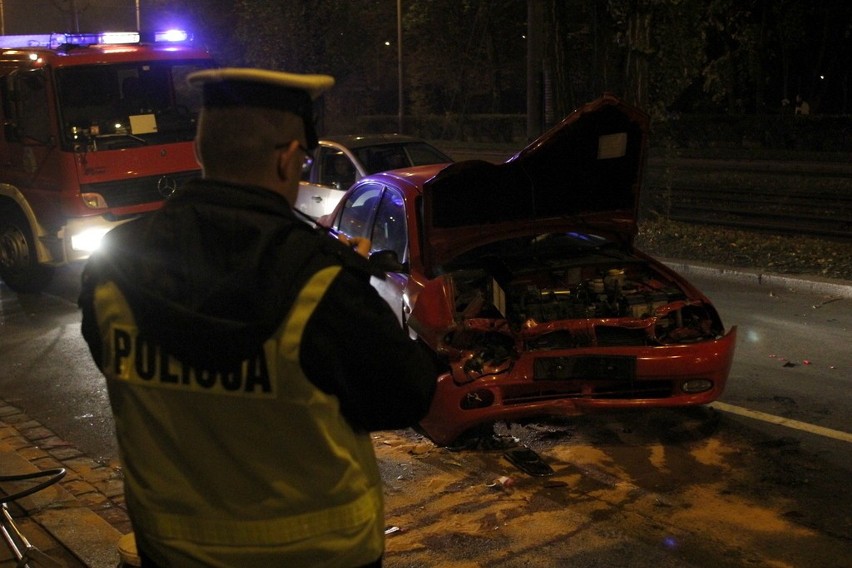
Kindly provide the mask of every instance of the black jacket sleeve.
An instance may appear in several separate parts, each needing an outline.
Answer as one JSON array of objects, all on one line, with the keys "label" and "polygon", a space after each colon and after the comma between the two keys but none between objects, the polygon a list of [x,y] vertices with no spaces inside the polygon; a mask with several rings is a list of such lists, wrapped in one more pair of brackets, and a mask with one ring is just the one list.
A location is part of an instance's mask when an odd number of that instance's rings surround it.
[{"label": "black jacket sleeve", "polygon": [[102,345],[101,338],[94,311],[94,289],[97,283],[92,264],[93,261],[89,261],[83,271],[81,278],[81,290],[78,299],[78,306],[82,311],[81,331],[96,365],[100,368],[102,364]]},{"label": "black jacket sleeve", "polygon": [[301,365],[308,378],[322,390],[338,397],[343,414],[353,427],[368,431],[405,428],[416,424],[428,411],[436,386],[437,373],[432,357],[423,346],[408,337],[387,304],[369,284],[367,278],[344,269],[333,282],[306,325],[303,335],[300,354]]}]

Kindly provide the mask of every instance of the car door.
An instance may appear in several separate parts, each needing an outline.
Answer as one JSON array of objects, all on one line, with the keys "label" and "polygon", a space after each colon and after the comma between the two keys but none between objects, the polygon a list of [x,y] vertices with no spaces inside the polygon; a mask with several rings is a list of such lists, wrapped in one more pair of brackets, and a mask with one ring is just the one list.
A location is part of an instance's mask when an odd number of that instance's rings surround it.
[{"label": "car door", "polygon": [[381,197],[384,188],[381,184],[373,183],[364,183],[352,191],[347,197],[340,210],[334,225],[334,230],[349,237],[370,238],[373,218]]},{"label": "car door", "polygon": [[348,188],[355,182],[358,176],[356,167],[351,158],[342,148],[331,146],[321,145],[315,152],[310,167],[304,171],[300,185],[295,205],[296,209],[314,219],[331,213]]},{"label": "car door", "polygon": [[[400,263],[407,266],[408,256],[408,232],[406,218],[405,203],[401,193],[395,187],[385,186],[372,221],[369,237],[371,241],[371,253],[389,250],[395,252]],[[407,271],[400,272],[387,272],[384,278],[372,277],[371,283],[378,293],[390,306],[396,315],[401,326],[405,329],[411,306],[407,300],[408,296],[406,292],[409,280]]]}]

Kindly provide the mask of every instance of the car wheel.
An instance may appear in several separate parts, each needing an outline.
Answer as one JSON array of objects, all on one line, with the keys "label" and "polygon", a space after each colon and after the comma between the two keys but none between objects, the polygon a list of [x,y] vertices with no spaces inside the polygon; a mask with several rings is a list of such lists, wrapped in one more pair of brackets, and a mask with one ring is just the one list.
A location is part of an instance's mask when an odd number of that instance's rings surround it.
[{"label": "car wheel", "polygon": [[34,243],[34,238],[26,221],[19,213],[7,211],[0,213],[0,279],[13,290],[20,293],[37,293],[43,290],[50,282],[53,276],[53,268],[38,263]]}]

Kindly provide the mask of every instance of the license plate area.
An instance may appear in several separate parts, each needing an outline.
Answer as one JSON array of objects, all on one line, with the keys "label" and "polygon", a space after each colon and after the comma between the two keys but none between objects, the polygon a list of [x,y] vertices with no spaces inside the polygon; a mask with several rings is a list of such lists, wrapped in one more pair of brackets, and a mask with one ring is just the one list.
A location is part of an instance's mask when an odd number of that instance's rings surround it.
[{"label": "license plate area", "polygon": [[534,363],[534,380],[592,380],[633,382],[636,377],[636,358],[631,356],[595,356],[581,355],[579,356],[549,357],[538,357]]}]

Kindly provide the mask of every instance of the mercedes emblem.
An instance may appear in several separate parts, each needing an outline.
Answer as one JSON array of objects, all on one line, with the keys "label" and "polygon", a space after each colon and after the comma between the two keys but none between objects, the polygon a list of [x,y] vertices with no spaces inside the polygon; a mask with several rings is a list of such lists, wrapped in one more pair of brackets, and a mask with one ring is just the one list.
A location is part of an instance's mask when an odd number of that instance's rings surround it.
[{"label": "mercedes emblem", "polygon": [[174,178],[167,176],[163,176],[158,179],[157,185],[157,189],[160,195],[164,198],[168,198],[176,191],[177,187],[177,182]]}]

